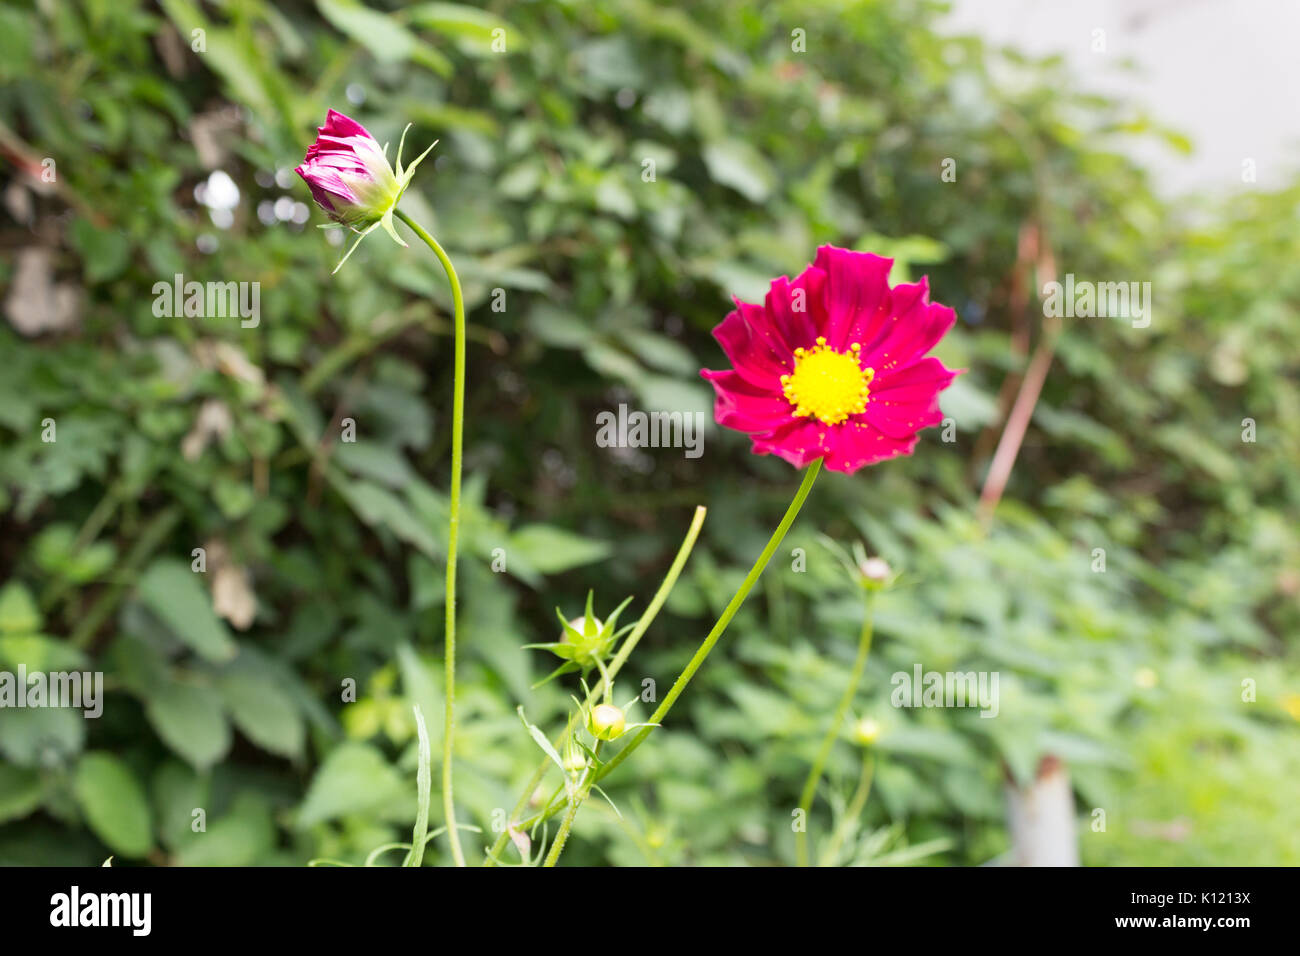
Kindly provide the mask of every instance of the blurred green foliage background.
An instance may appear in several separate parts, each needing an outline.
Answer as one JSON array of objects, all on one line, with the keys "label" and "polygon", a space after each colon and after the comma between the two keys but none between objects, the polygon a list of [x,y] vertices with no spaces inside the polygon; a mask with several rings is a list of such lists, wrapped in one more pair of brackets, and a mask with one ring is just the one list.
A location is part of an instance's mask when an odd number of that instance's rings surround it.
[{"label": "blurred green foliage background", "polygon": [[[554,733],[562,725],[574,678],[530,690],[554,660],[520,645],[556,639],[555,605],[574,616],[593,587],[598,615],[631,594],[640,613],[700,502],[711,512],[683,581],[625,670],[623,697],[648,677],[666,690],[757,554],[799,480],[783,462],[749,456],[743,436],[710,430],[703,455],[597,448],[594,415],[615,408],[710,409],[698,368],[724,362],[709,334],[736,296],[759,298],[769,277],[798,272],[825,241],[897,256],[894,281],[925,274],[962,319],[938,354],[967,372],[943,399],[955,440],[927,431],[913,458],[821,480],[783,552],[663,729],[608,782],[623,819],[594,799],[579,818],[568,862],[757,865],[791,862],[790,812],[853,655],[861,603],[817,533],[885,555],[905,577],[880,605],[876,646],[854,712],[883,722],[875,788],[847,862],[983,863],[1007,852],[1004,788],[1053,753],[1070,767],[1085,864],[1300,863],[1300,611],[1299,188],[1169,204],[1118,147],[1131,136],[1188,145],[1124,104],[1076,93],[1061,67],[938,34],[931,2],[704,2],[676,8],[644,0],[483,4],[159,0],[7,3],[0,7],[0,150],[4,180],[0,408],[0,668],[104,670],[108,691],[101,719],[66,710],[0,710],[0,863],[300,864],[319,856],[358,862],[375,846],[405,836],[415,813],[413,702],[441,714],[441,614],[450,383],[449,294],[433,257],[372,236],[343,270],[293,169],[331,106],[360,119],[383,143],[413,122],[407,149],[440,140],[402,205],[448,248],[466,286],[470,341],[457,782],[472,858],[539,759],[514,710]],[[1074,318],[1045,331],[1037,289],[1063,274],[1153,284],[1152,326]],[[890,673],[924,669],[1001,673],[1000,715],[890,707]],[[1032,353],[1050,348],[1051,367],[1002,502],[986,521],[976,507],[986,470]],[[260,282],[261,321],[155,316],[152,286],[185,279]],[[812,831],[823,834],[857,778],[860,755],[846,738],[833,753]],[[337,441],[343,418],[356,421],[356,443]],[[190,573],[196,547],[206,548],[207,574]]]}]

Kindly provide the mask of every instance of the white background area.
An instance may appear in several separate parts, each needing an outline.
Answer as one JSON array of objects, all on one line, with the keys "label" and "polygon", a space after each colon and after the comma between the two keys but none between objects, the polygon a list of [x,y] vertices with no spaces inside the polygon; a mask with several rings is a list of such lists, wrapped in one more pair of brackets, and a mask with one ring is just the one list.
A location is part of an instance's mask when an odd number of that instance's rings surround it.
[{"label": "white background area", "polygon": [[[1300,167],[1300,0],[952,0],[952,12],[941,22],[943,31],[955,34],[976,34],[998,46],[1010,46],[1032,55],[1062,54],[1081,88],[1143,105],[1155,121],[1190,137],[1196,152],[1187,157],[1152,142],[1133,146],[1130,154],[1155,172],[1154,183],[1159,193],[1175,195],[1195,190],[1219,193],[1246,188],[1270,188],[1285,184]],[[1255,159],[1258,184],[1242,183],[1242,165],[1245,158]],[[1092,52],[1094,29],[1105,29],[1106,53]]]}]

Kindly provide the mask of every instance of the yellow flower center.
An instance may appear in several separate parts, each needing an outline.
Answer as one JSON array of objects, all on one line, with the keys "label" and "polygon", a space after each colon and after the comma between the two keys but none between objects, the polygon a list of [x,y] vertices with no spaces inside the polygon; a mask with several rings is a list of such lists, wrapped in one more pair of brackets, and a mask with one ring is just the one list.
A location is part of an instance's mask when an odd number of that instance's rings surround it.
[{"label": "yellow flower center", "polygon": [[860,367],[860,344],[854,343],[848,353],[836,352],[827,345],[825,337],[818,337],[813,349],[795,348],[795,368],[792,374],[781,376],[784,396],[794,408],[795,416],[814,416],[829,425],[839,424],[851,416],[864,411],[869,397],[869,385],[874,377],[874,369]]}]

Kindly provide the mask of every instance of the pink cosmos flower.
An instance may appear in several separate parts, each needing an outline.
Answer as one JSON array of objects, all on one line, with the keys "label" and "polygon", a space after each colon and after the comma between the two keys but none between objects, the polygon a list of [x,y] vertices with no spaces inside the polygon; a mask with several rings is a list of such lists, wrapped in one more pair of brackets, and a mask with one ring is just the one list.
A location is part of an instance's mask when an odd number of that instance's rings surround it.
[{"label": "pink cosmos flower", "polygon": [[[402,247],[407,245],[396,233],[392,220],[397,204],[412,178],[415,170],[431,149],[432,145],[404,170],[401,157],[405,131],[399,144],[395,171],[387,159],[386,152],[363,126],[345,115],[330,109],[324,126],[319,127],[316,141],[308,147],[304,161],[295,170],[308,185],[316,202],[330,218],[364,236],[381,225]],[[335,269],[339,269],[360,242],[359,238]]]},{"label": "pink cosmos flower", "polygon": [[363,228],[380,219],[397,199],[399,184],[382,148],[365,128],[347,116],[331,109],[328,113],[325,125],[318,128],[318,139],[308,148],[303,163],[295,170],[308,185],[316,202],[333,219],[345,225]]},{"label": "pink cosmos flower", "polygon": [[927,354],[955,323],[954,310],[928,301],[928,280],[890,287],[887,278],[894,260],[823,245],[814,262],[796,280],[774,279],[763,306],[741,302],[713,331],[733,368],[700,372],[716,391],[715,417],[719,424],[749,434],[754,454],[776,454],[800,469],[822,457],[828,469],[846,473],[914,450],[919,430],[941,423],[938,395],[958,374]]}]

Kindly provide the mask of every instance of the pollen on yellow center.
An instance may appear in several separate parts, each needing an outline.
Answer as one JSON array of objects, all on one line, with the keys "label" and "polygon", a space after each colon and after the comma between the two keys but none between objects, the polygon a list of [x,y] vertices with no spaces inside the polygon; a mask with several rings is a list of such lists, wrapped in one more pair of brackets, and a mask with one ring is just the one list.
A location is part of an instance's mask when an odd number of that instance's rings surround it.
[{"label": "pollen on yellow center", "polygon": [[872,368],[862,368],[860,364],[860,344],[853,344],[849,352],[836,352],[828,346],[825,337],[818,337],[813,349],[795,348],[795,368],[793,373],[781,376],[784,396],[794,408],[794,415],[815,417],[829,425],[838,424],[864,411],[869,398],[869,385],[875,374]]}]

